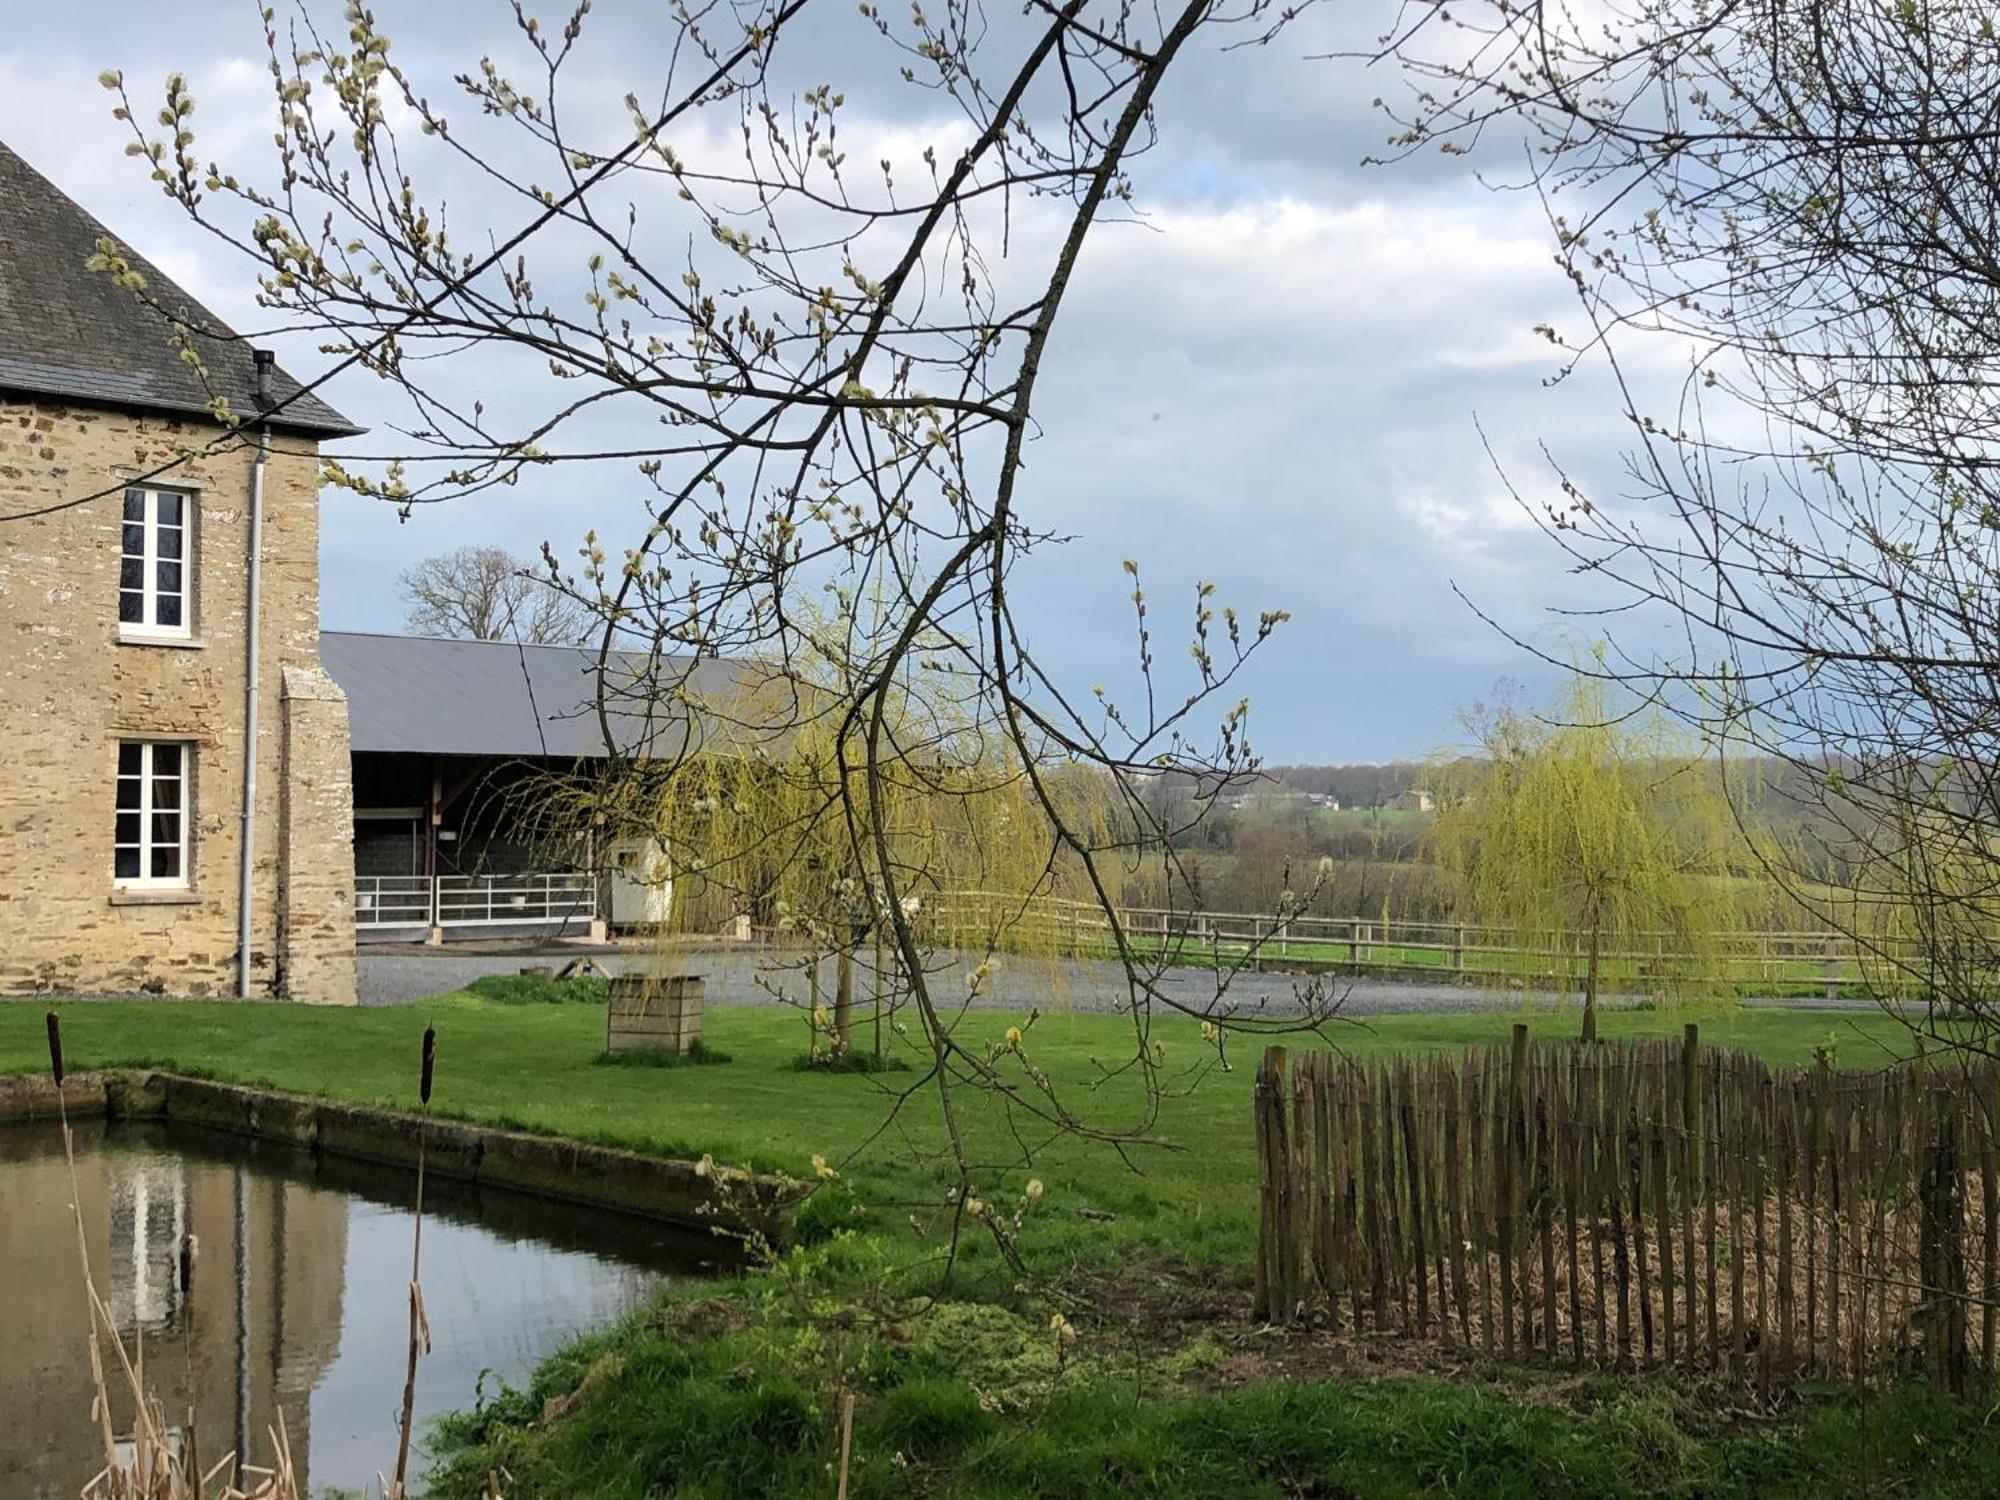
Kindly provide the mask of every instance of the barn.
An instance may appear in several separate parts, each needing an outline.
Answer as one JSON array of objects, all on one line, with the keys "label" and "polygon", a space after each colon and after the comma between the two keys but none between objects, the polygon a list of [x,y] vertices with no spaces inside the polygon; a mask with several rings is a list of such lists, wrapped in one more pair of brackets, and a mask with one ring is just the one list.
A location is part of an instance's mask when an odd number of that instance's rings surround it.
[{"label": "barn", "polygon": [[[351,736],[356,940],[445,942],[467,938],[590,935],[664,922],[673,893],[663,850],[627,840],[598,848],[587,835],[553,840],[522,815],[537,778],[609,760],[605,726],[597,711],[597,650],[586,647],[323,631],[320,660],[347,696]],[[687,752],[693,730],[685,710],[650,716],[617,710],[608,715],[611,738],[622,755],[672,756]],[[670,659],[662,665],[671,677],[685,667],[689,691],[697,698],[728,693],[740,674],[730,663]]]}]

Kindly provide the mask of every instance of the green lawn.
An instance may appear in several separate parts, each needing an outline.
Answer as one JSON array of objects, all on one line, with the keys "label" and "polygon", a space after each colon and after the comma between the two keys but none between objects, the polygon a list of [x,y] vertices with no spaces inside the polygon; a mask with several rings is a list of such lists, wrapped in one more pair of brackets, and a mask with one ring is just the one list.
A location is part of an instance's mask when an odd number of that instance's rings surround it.
[{"label": "green lawn", "polygon": [[[507,1003],[461,991],[408,1007],[343,1011],[243,1002],[86,1003],[60,1007],[70,1067],[156,1067],[368,1103],[413,1106],[420,1034],[432,1022],[440,1034],[434,1107],[443,1114],[681,1156],[699,1156],[805,1176],[814,1153],[844,1167],[868,1197],[922,1201],[932,1196],[941,1133],[936,1093],[918,1067],[876,1075],[805,1073],[790,1066],[806,1048],[805,1024],[796,1012],[769,1006],[710,1007],[705,1040],[733,1060],[718,1066],[665,1069],[602,1066],[602,1004]],[[1132,1075],[1103,1073],[1134,1053],[1132,1022],[1112,1015],[1046,1013],[1026,1035],[1025,1053],[1093,1127],[1142,1131],[1147,1143],[1123,1162],[1105,1146],[1065,1141],[1039,1155],[1032,1170],[1048,1189],[1038,1217],[1104,1249],[1140,1242],[1169,1246],[1186,1258],[1240,1263],[1248,1254],[1247,1218],[1256,1200],[1249,1101],[1256,1047],[1237,1039],[1224,1072],[1201,1042],[1197,1022],[1179,1017],[1157,1020],[1150,1035],[1164,1046],[1168,1096],[1148,1129],[1142,1089]],[[1903,1045],[1903,1031],[1884,1017],[1729,1008],[1703,1012],[1606,1012],[1605,1036],[1677,1034],[1684,1019],[1699,1019],[1705,1040],[1797,1064],[1831,1041],[1843,1065],[1881,1060]],[[1505,1039],[1512,1015],[1395,1016],[1337,1026],[1330,1038],[1355,1053],[1485,1044]],[[1033,1120],[960,1090],[958,1107],[971,1153],[990,1170],[988,1193],[1002,1202],[1025,1181],[1017,1138],[1038,1141]],[[0,1073],[46,1066],[42,1004],[0,1003]],[[968,1015],[959,1034],[974,1046],[997,1040],[1023,1017],[993,1010]],[[1573,1014],[1541,1012],[1525,1016],[1538,1035],[1573,1036]],[[890,1128],[881,1130],[896,1094],[916,1090]],[[917,1052],[890,1032],[890,1047],[916,1064]],[[1019,1081],[1021,1060],[1005,1056],[999,1066]]]},{"label": "green lawn", "polygon": [[[423,1026],[439,1028],[436,1108],[449,1115],[805,1174],[815,1152],[843,1165],[873,1210],[862,1233],[796,1252],[783,1275],[677,1287],[666,1301],[549,1359],[529,1387],[445,1421],[429,1493],[472,1500],[503,1469],[510,1500],[830,1496],[844,1394],[855,1396],[851,1496],[1079,1496],[1517,1495],[1523,1497],[1984,1495],[1995,1493],[2000,1437],[1978,1406],[1906,1391],[1881,1400],[1815,1397],[1775,1424],[1742,1420],[1723,1391],[1662,1376],[1618,1380],[1482,1368],[1447,1381],[1287,1366],[1280,1347],[1240,1316],[1256,1206],[1248,1099],[1255,1056],[1240,1047],[1232,1071],[1205,1070],[1197,1023],[1177,1018],[1154,1026],[1174,1088],[1128,1166],[1102,1146],[1061,1143],[1032,1166],[1047,1188],[1022,1237],[1045,1283],[1022,1285],[976,1236],[943,1301],[883,1296],[939,1243],[912,1238],[907,1219],[940,1204],[936,1095],[923,1090],[884,1132],[893,1093],[922,1084],[919,1068],[873,1075],[799,1072],[803,1019],[774,1007],[712,1007],[706,1042],[732,1059],[710,1067],[604,1067],[602,1003],[509,1003],[497,996],[548,988],[507,980],[400,1009],[347,1011],[236,1003],[77,1004],[61,1008],[71,1067],[154,1066],[372,1103],[411,1105]],[[1668,1035],[1697,1018],[1707,1040],[1796,1064],[1830,1043],[1843,1066],[1874,1064],[1900,1052],[1905,1033],[1885,1017],[1724,1009],[1606,1013],[1607,1036]],[[1104,1073],[1134,1047],[1129,1020],[1052,1013],[1028,1030],[1024,1052],[1101,1127],[1137,1123],[1144,1095],[1128,1075]],[[1333,1034],[1355,1053],[1499,1042],[1513,1015],[1391,1017]],[[962,1093],[963,1122],[988,1198],[1010,1212],[1024,1173],[1004,1115]],[[42,1004],[0,1004],[0,1073],[45,1067]],[[996,1041],[1022,1017],[986,1011],[962,1023],[968,1043]],[[1066,1308],[1082,1334],[1070,1349],[1050,1341],[1050,1307]],[[1526,1016],[1542,1036],[1573,1036],[1573,1014]],[[1207,1309],[1184,1323],[1172,1314],[1190,1297]]]}]

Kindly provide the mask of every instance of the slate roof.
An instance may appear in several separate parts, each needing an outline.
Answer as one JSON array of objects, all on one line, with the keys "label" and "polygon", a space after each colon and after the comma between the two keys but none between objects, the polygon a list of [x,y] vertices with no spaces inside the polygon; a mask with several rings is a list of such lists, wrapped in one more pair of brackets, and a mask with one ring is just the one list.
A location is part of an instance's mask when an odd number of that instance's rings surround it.
[{"label": "slate roof", "polygon": [[[206,416],[212,395],[224,395],[239,415],[257,412],[255,370],[251,346],[120,239],[121,254],[144,277],[148,294],[189,328],[209,374],[208,383],[180,358],[167,316],[134,293],[85,267],[107,229],[7,146],[0,142],[0,390],[72,398],[124,408]],[[279,370],[272,381],[277,404],[272,425],[319,436],[349,436],[363,430]]]},{"label": "slate roof", "polygon": [[[603,734],[595,710],[597,648],[520,645],[514,643],[328,631],[320,634],[320,662],[347,694],[353,752],[515,757],[590,758],[605,755]],[[640,714],[614,703],[613,728],[626,754],[678,755],[691,745],[687,710],[669,710],[649,726]],[[747,679],[736,664],[711,660],[695,663],[686,685],[698,700],[719,703],[737,693]],[[671,683],[688,658],[664,658],[656,677]],[[626,682],[644,681],[645,663],[628,658]]]}]

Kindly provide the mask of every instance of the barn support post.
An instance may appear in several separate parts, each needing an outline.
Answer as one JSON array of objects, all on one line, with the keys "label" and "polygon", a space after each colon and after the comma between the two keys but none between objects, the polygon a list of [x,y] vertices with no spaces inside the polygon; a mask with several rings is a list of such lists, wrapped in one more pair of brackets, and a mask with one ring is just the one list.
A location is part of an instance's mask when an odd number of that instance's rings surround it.
[{"label": "barn support post", "polygon": [[430,796],[425,825],[424,872],[427,885],[428,927],[425,944],[441,947],[443,940],[439,891],[438,843],[443,807],[443,785],[439,762],[433,757]]}]

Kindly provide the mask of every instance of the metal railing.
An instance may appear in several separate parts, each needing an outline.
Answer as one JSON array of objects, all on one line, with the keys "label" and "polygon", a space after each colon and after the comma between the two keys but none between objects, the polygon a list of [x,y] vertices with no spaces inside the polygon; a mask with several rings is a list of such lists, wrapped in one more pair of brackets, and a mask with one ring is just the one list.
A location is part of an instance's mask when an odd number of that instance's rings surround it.
[{"label": "metal railing", "polygon": [[597,914],[597,881],[588,872],[532,872],[515,874],[419,876],[356,876],[356,926],[367,927],[476,927],[593,921]]}]

